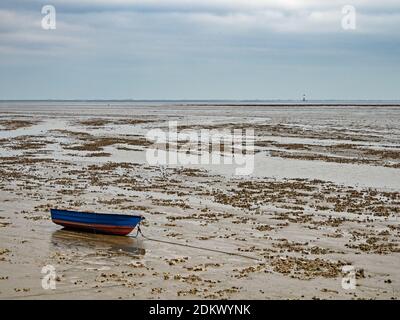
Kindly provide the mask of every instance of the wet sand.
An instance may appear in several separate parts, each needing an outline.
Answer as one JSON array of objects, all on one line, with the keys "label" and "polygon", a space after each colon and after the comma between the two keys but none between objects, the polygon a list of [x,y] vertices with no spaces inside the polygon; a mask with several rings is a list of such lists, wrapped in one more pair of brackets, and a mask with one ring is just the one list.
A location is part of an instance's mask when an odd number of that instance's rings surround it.
[{"label": "wet sand", "polygon": [[[126,103],[13,103],[0,103],[0,298],[27,299],[91,299],[138,299],[398,299],[400,295],[400,124],[400,106],[212,106],[146,105]],[[255,172],[250,176],[235,176],[233,165],[153,166],[146,163],[145,151],[149,144],[144,135],[152,128],[167,128],[169,120],[177,121],[180,129],[222,129],[253,128],[255,132]],[[148,238],[116,237],[65,230],[51,222],[49,209],[53,207],[101,212],[142,213],[146,218],[142,231]],[[47,265],[53,265],[57,273],[55,290],[43,290],[41,269]],[[342,288],[343,266],[355,267],[357,287],[353,291]]]}]

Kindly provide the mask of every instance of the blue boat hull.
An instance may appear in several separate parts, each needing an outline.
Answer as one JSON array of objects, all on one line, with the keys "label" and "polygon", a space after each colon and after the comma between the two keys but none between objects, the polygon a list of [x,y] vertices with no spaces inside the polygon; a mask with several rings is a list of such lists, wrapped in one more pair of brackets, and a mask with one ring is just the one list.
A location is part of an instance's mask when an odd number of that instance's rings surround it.
[{"label": "blue boat hull", "polygon": [[129,215],[113,214],[106,214],[82,212],[65,210],[51,209],[51,217],[53,222],[59,225],[69,228],[80,229],[94,232],[118,235],[128,235],[144,218],[138,215],[133,216]]}]

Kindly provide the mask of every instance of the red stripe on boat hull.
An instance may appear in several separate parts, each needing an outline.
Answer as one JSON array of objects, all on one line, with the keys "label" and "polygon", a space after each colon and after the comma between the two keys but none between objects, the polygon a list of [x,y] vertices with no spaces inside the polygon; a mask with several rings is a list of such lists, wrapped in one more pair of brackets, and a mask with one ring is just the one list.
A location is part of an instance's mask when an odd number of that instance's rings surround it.
[{"label": "red stripe on boat hull", "polygon": [[68,228],[83,229],[94,231],[96,231],[102,233],[117,235],[126,235],[130,233],[134,228],[125,226],[114,226],[106,225],[92,224],[80,223],[68,221],[53,219],[53,222]]}]

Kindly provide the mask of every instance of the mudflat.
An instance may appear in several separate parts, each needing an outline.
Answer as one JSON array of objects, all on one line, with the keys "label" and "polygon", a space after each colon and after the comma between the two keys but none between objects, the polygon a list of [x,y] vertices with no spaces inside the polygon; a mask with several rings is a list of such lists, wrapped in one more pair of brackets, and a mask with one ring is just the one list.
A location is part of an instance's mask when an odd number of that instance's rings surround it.
[{"label": "mudflat", "polygon": [[[0,110],[0,298],[25,299],[72,298],[175,299],[400,299],[400,106],[344,106],[192,105],[74,102],[12,103],[2,102]],[[146,160],[146,149],[151,145],[145,134],[152,129],[168,129],[168,121],[177,121],[179,130],[229,130],[250,128],[254,130],[254,171],[248,176],[235,176],[233,165],[150,165]],[[51,222],[49,208],[54,208],[111,213],[141,214],[147,217],[141,229],[146,237],[118,237],[65,230]],[[43,267],[53,265],[57,289],[47,290],[42,287]],[[348,288],[349,267],[353,273],[355,288]]]}]

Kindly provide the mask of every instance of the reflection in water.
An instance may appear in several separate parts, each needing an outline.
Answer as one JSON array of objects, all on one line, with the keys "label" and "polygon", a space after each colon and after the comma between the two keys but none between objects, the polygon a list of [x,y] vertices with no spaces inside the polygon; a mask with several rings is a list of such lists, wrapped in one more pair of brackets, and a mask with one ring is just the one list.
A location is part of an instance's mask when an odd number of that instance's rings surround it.
[{"label": "reflection in water", "polygon": [[55,231],[52,235],[51,240],[54,247],[59,249],[68,248],[84,248],[98,250],[109,250],[115,252],[123,252],[138,255],[144,255],[145,251],[141,240],[125,236],[118,236],[88,233],[64,229]]}]

